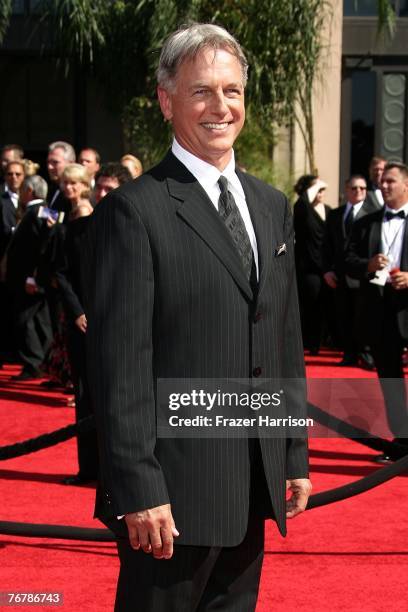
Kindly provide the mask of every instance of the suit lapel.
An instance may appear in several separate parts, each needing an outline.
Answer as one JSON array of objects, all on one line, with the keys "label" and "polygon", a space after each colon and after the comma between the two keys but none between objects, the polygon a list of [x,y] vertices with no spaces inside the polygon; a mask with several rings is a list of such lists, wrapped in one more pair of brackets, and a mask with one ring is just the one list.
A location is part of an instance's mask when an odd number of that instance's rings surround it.
[{"label": "suit lapel", "polygon": [[177,209],[177,214],[195,231],[214,253],[229,272],[245,295],[252,301],[253,294],[248,280],[245,275],[239,255],[226,227],[218,215],[216,210],[201,186],[192,174],[170,153],[166,158],[168,175],[166,179],[170,196],[176,199],[180,202]]},{"label": "suit lapel", "polygon": [[383,215],[381,210],[381,213],[373,223],[372,222],[371,231],[369,237],[369,253],[371,257],[381,252],[381,235],[382,219]]},{"label": "suit lapel", "polygon": [[408,269],[408,221],[406,220],[405,219],[404,230],[404,236],[402,245],[402,249],[400,267],[403,271],[407,271]]}]

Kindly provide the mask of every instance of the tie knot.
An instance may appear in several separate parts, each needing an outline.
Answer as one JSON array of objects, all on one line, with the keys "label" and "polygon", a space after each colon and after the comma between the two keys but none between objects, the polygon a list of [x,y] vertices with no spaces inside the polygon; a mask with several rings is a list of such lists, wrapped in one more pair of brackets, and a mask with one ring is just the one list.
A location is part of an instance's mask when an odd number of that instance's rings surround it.
[{"label": "tie knot", "polygon": [[218,184],[220,188],[221,194],[222,195],[224,195],[228,193],[228,181],[226,177],[221,175],[218,181]]},{"label": "tie knot", "polygon": [[385,212],[385,216],[386,220],[390,220],[396,218],[400,218],[404,219],[405,218],[405,214],[404,211],[401,211],[394,213],[390,211]]}]

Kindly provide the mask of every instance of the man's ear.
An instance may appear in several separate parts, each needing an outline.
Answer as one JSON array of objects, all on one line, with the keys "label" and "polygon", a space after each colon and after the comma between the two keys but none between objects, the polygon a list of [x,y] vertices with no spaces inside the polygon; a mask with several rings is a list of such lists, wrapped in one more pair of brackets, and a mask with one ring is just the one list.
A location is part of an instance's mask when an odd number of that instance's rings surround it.
[{"label": "man's ear", "polygon": [[170,121],[173,115],[171,97],[167,90],[162,87],[157,87],[157,93],[161,110],[163,115],[166,120]]}]

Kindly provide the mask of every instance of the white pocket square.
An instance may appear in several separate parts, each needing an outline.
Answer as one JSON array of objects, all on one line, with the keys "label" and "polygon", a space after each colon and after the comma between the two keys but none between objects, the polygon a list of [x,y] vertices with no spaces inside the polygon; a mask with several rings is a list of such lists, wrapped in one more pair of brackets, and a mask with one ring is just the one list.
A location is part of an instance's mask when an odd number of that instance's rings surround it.
[{"label": "white pocket square", "polygon": [[278,257],[286,253],[287,249],[286,247],[286,243],[281,243],[283,244],[279,245],[275,251],[275,256]]}]

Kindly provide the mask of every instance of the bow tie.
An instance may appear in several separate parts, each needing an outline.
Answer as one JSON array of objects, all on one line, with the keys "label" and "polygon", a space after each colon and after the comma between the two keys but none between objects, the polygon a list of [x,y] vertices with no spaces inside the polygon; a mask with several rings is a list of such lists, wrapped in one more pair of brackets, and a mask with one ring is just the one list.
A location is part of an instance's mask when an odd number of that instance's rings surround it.
[{"label": "bow tie", "polygon": [[401,218],[405,219],[405,215],[404,211],[401,210],[400,212],[394,213],[390,211],[385,212],[385,216],[384,214],[386,220],[390,220],[396,218]]}]

